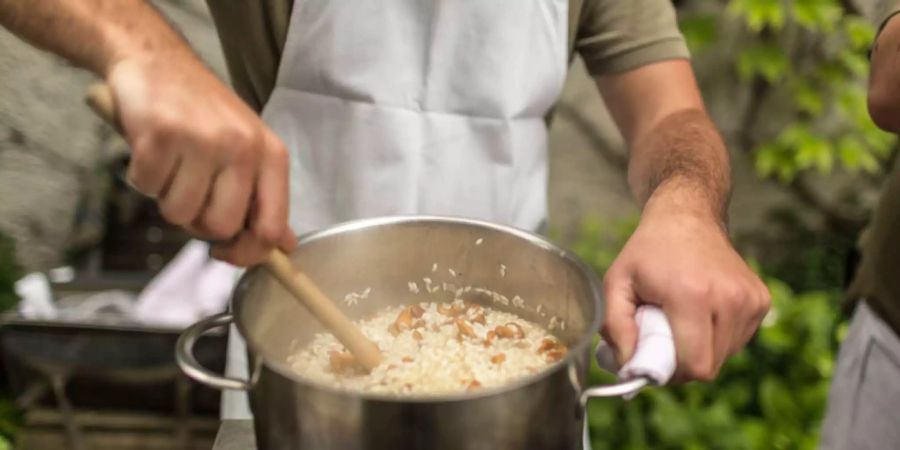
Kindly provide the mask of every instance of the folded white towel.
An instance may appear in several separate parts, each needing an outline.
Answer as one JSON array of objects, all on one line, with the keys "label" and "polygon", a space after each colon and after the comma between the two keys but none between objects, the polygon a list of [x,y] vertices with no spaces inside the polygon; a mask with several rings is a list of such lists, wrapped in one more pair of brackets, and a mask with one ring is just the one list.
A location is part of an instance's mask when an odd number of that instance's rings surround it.
[{"label": "folded white towel", "polygon": [[596,349],[596,358],[601,367],[611,372],[617,373],[620,380],[629,380],[640,377],[648,378],[658,385],[666,384],[673,375],[676,367],[675,348],[671,328],[662,310],[656,306],[648,305],[642,305],[637,308],[635,319],[638,327],[639,335],[635,353],[625,365],[619,368],[612,349],[607,342],[601,342]]},{"label": "folded white towel", "polygon": [[226,306],[232,290],[243,269],[211,258],[208,254],[209,245],[203,241],[192,240],[184,246],[178,254],[145,288],[139,295],[134,312],[136,319],[143,323],[159,326],[185,327],[201,319],[224,310]]},{"label": "folded white towel", "polygon": [[14,283],[14,289],[17,295],[21,300],[18,305],[18,311],[21,316],[28,319],[41,320],[51,320],[57,318],[58,312],[54,300],[50,284],[47,278],[43,273],[35,272],[27,275]]}]

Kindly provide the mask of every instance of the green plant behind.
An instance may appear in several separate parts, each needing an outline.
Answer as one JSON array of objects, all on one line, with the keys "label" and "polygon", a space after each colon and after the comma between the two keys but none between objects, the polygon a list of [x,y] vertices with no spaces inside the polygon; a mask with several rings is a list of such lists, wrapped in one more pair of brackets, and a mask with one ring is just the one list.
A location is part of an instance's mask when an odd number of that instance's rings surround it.
[{"label": "green plant behind", "polygon": [[[14,288],[14,284],[21,276],[21,270],[16,262],[13,240],[0,233],[0,312],[3,312],[15,306],[18,301]],[[12,443],[21,422],[21,416],[7,392],[0,390],[0,450],[13,449]]]},{"label": "green plant behind", "polygon": [[895,137],[878,129],[867,115],[865,81],[868,71],[867,53],[875,37],[875,26],[846,6],[853,3],[834,0],[730,0],[725,8],[709,12],[709,3],[704,14],[687,14],[679,24],[692,51],[696,54],[703,52],[722,38],[722,27],[739,28],[734,71],[745,85],[758,84],[751,101],[765,102],[773,98],[788,99],[778,102],[778,114],[788,118],[779,127],[755,131],[745,151],[752,151],[758,176],[788,183],[807,170],[829,175],[837,166],[851,173],[860,172],[877,173],[894,148]]}]

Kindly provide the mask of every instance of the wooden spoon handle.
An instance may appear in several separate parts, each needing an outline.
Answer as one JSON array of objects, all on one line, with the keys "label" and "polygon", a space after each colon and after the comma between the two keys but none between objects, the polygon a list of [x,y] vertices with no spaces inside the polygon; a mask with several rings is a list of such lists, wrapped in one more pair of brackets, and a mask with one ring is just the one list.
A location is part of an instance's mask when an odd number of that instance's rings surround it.
[{"label": "wooden spoon handle", "polygon": [[94,112],[107,123],[116,129],[120,134],[124,134],[123,130],[116,111],[114,95],[109,86],[104,83],[96,83],[89,87],[85,100]]},{"label": "wooden spoon handle", "polygon": [[[281,250],[276,248],[271,252],[264,265],[270,272],[289,292],[294,298],[302,304],[352,352],[361,365],[370,371],[381,362],[381,355],[377,346],[365,336],[305,274],[296,270],[288,257]],[[123,130],[117,114],[113,92],[106,83],[99,83],[90,87],[85,100],[96,114],[112,126],[121,134]]]},{"label": "wooden spoon handle", "polygon": [[315,284],[305,273],[296,270],[288,257],[282,251],[275,249],[266,260],[265,265],[275,278],[296,298],[327,328],[352,352],[361,365],[370,370],[377,366],[381,360],[381,356],[379,348],[365,336],[335,305]]}]

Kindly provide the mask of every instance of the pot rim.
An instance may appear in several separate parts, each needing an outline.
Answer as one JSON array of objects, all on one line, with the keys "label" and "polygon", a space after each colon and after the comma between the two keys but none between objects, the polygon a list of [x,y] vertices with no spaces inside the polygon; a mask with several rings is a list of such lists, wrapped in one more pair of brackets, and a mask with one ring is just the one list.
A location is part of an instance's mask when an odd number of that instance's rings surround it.
[{"label": "pot rim", "polygon": [[[341,223],[323,229],[298,236],[298,246],[350,231],[388,225],[421,222],[454,223],[491,229],[513,235],[541,248],[554,253],[568,263],[573,265],[588,278],[592,301],[595,307],[595,313],[586,331],[570,349],[566,357],[543,370],[520,378],[500,386],[485,388],[476,391],[451,394],[399,396],[383,393],[361,392],[338,388],[302,377],[280,361],[273,361],[263,357],[264,353],[259,350],[265,347],[256,343],[246,331],[240,318],[243,293],[250,278],[262,268],[257,267],[246,271],[238,281],[230,299],[230,309],[234,317],[233,323],[243,338],[249,351],[269,369],[293,382],[315,390],[372,401],[410,403],[432,403],[465,401],[507,393],[539,381],[568,366],[588,348],[599,329],[603,314],[601,285],[596,273],[576,256],[534,233],[510,226],[468,218],[436,215],[400,215],[354,220]],[[251,379],[255,379],[257,375],[254,368],[250,367]]]}]

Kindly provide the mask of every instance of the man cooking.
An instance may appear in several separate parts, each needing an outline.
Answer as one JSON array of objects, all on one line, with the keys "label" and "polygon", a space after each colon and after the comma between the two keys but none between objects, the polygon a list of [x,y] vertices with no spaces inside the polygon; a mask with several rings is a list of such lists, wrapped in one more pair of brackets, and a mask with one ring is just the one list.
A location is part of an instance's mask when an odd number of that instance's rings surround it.
[{"label": "man cooking", "polygon": [[268,0],[253,2],[210,1],[237,96],[202,64],[184,41],[149,4],[140,0],[0,0],[0,22],[26,40],[63,56],[103,77],[113,90],[124,131],[133,152],[127,176],[136,190],[156,199],[165,218],[203,239],[215,240],[211,254],[241,267],[259,263],[272,248],[292,249],[295,235],[350,219],[401,214],[461,215],[539,232],[547,216],[547,124],[575,50],[583,57],[630,149],[628,181],[643,211],[639,226],[605,276],[606,314],[603,329],[620,363],[628,360],[636,344],[635,308],[642,303],[661,305],[673,328],[679,380],[713,380],[727,356],[739,350],[753,334],[770,305],[767,289],[733,249],[726,232],[726,208],[731,186],[729,156],[704,108],[671,4],[665,0],[539,0],[451,1],[391,0],[377,2]]}]

